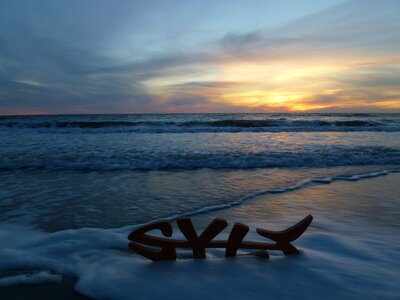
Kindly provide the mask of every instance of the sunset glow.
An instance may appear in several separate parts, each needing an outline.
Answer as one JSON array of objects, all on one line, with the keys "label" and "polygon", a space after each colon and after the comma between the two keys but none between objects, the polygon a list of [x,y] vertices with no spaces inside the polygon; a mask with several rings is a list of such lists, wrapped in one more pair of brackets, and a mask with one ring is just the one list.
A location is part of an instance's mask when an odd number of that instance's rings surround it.
[{"label": "sunset glow", "polygon": [[[48,113],[189,112],[294,112],[298,111],[349,112],[400,112],[400,22],[398,17],[399,5],[397,1],[348,1],[330,0],[316,6],[315,2],[305,0],[293,5],[297,8],[285,11],[274,1],[257,2],[251,18],[245,19],[237,17],[248,8],[243,2],[232,5],[216,4],[207,9],[214,19],[179,18],[179,16],[193,15],[196,10],[206,7],[206,3],[193,5],[180,3],[155,11],[150,4],[133,4],[128,1],[121,3],[124,14],[108,15],[109,5],[102,1],[96,14],[88,6],[81,9],[81,22],[78,28],[66,16],[73,6],[57,11],[53,18],[45,14],[48,4],[18,7],[9,2],[0,10],[1,21],[0,37],[8,47],[0,50],[4,54],[0,59],[0,77],[3,83],[0,93],[0,114],[33,113],[39,111]],[[13,12],[28,16],[18,23],[9,17]],[[269,19],[265,19],[265,12],[271,12]],[[47,39],[49,43],[43,45],[40,41]],[[87,22],[94,18],[97,22]],[[37,16],[30,12],[37,11]],[[157,18],[157,23],[150,22]]]}]

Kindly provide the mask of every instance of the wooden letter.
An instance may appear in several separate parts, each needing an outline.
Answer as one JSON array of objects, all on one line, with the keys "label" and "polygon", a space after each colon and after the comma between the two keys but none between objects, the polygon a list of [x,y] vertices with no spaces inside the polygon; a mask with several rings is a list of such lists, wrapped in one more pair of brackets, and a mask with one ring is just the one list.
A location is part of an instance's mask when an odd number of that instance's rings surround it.
[{"label": "wooden letter", "polygon": [[227,226],[227,222],[222,219],[214,219],[203,232],[199,237],[196,231],[190,218],[184,218],[177,220],[178,227],[184,235],[188,241],[193,250],[193,258],[206,258],[205,249],[211,241],[214,238]]},{"label": "wooden letter", "polygon": [[[176,258],[176,250],[174,246],[170,244],[170,240],[162,238],[152,236],[148,236],[146,233],[151,230],[157,229],[161,231],[163,235],[169,237],[172,235],[173,231],[172,227],[170,223],[165,221],[162,221],[149,224],[135,230],[129,234],[128,239],[132,241],[128,245],[131,249],[135,251],[139,254],[149,259],[154,260],[166,260],[164,259],[175,260]],[[157,251],[145,246],[140,244],[144,244],[152,246],[161,247],[161,251]]]},{"label": "wooden letter", "polygon": [[230,233],[228,240],[228,244],[226,248],[225,256],[227,257],[236,256],[236,254],[239,247],[240,249],[241,243],[242,241],[249,230],[249,226],[239,223],[235,223]]}]

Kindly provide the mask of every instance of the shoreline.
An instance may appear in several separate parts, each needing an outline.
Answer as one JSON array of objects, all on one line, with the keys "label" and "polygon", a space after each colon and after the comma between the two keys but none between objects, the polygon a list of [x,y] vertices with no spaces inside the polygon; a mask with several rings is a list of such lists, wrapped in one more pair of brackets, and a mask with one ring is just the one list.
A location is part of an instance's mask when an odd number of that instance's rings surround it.
[{"label": "shoreline", "polygon": [[[375,216],[377,211],[392,208],[386,202],[395,201],[394,206],[398,204],[397,198],[399,190],[400,173],[392,173],[385,176],[364,179],[356,181],[336,181],[329,184],[311,185],[305,188],[278,195],[260,195],[242,205],[193,217],[194,223],[199,232],[215,217],[225,217],[231,226],[235,222],[243,222],[253,229],[258,226],[273,230],[283,228],[295,221],[307,212],[311,212],[316,219],[307,232],[295,243],[304,253],[299,258],[285,258],[279,262],[274,258],[267,262],[259,261],[250,257],[241,257],[236,260],[215,258],[214,253],[207,251],[211,256],[205,261],[185,260],[169,263],[152,263],[141,259],[137,267],[143,271],[143,277],[134,277],[136,281],[131,283],[142,289],[141,297],[157,297],[153,289],[144,287],[166,274],[173,276],[180,272],[199,272],[203,276],[217,276],[218,280],[230,280],[219,278],[225,268],[233,268],[233,273],[248,263],[259,272],[254,276],[259,279],[266,277],[268,284],[279,285],[277,280],[287,272],[280,271],[282,267],[291,270],[292,264],[308,272],[309,279],[318,281],[316,274],[320,273],[325,276],[330,275],[330,270],[318,270],[315,275],[311,270],[322,267],[312,260],[321,258],[323,263],[328,266],[337,259],[351,263],[350,273],[355,272],[354,276],[360,276],[356,268],[363,268],[367,270],[373,266],[378,273],[386,274],[384,269],[391,266],[393,258],[385,253],[400,257],[400,245],[395,244],[389,247],[388,241],[400,230],[395,211],[382,211],[384,218]],[[60,283],[47,283],[35,285],[19,285],[0,288],[0,298],[9,299],[64,299],[71,299],[75,300],[92,299],[82,295],[75,291],[77,279],[63,275]],[[369,239],[378,238],[371,253],[362,247]],[[329,289],[331,282],[327,281],[310,298],[312,299]],[[366,257],[373,263],[365,265],[355,254],[361,250],[361,257]],[[129,252],[126,262],[132,262],[138,259],[133,253]],[[185,298],[188,289],[177,293],[177,299]],[[105,279],[98,273],[99,286],[94,285],[94,288],[100,288]],[[201,296],[208,295],[204,291],[198,292],[199,285],[192,288]],[[362,273],[364,277],[359,280],[367,282],[373,279]],[[278,272],[277,279],[269,278],[271,272]],[[217,288],[213,282],[204,281],[211,286],[210,291]],[[386,278],[386,281],[396,284],[395,278]],[[124,283],[119,284],[127,288],[126,296],[131,288]],[[384,283],[378,283],[382,293]],[[142,272],[132,269],[136,276]],[[340,279],[339,270],[334,282]],[[194,283],[188,279],[181,279],[185,282]],[[348,295],[346,291],[337,296]],[[250,241],[254,236],[249,231]],[[182,283],[175,283],[178,287],[182,287]],[[353,226],[350,222],[356,222],[357,226]],[[90,291],[96,295],[99,291]],[[389,296],[382,299],[393,299]],[[262,288],[257,283],[255,287]],[[264,271],[257,270],[265,267]],[[378,280],[385,281],[385,277]],[[311,269],[307,270],[309,263]],[[255,294],[261,298],[261,294]],[[279,293],[274,296],[280,297]],[[78,288],[82,290],[82,285]]]}]

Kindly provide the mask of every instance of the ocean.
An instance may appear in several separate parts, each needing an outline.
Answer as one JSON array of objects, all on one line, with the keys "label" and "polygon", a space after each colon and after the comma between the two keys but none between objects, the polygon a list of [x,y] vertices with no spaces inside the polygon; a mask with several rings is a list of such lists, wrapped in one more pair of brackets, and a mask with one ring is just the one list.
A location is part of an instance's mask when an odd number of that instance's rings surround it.
[{"label": "ocean", "polygon": [[[321,214],[311,227],[312,238],[302,243],[307,261],[312,253],[321,258],[324,252],[315,241],[325,226],[334,232],[332,222],[340,225],[341,231],[354,230],[354,222],[365,225],[380,236],[390,231],[387,241],[400,232],[398,220],[399,202],[394,200],[400,193],[400,189],[394,184],[400,172],[400,114],[129,114],[125,115],[82,115],[0,116],[0,253],[9,259],[0,266],[0,285],[58,279],[61,273],[79,278],[76,289],[85,295],[100,299],[123,298],[116,288],[107,289],[92,277],[95,270],[122,288],[125,282],[116,275],[89,264],[106,253],[108,263],[112,264],[109,251],[114,251],[116,262],[113,272],[125,265],[135,269],[134,286],[150,298],[158,298],[141,285],[136,267],[149,263],[128,251],[126,236],[129,230],[140,224],[162,219],[174,220],[182,216],[193,216],[201,224],[212,217],[224,214],[231,218],[241,218],[262,227],[274,220],[281,225],[297,220],[309,213]],[[336,285],[330,285],[327,271],[339,261],[347,263],[355,242],[339,245],[339,234],[333,233],[322,243],[338,249],[338,253],[333,253],[324,267],[325,273],[310,273],[311,281],[322,275],[326,276],[326,289],[309,296],[316,299]],[[377,296],[392,299],[398,291],[393,265],[378,283],[394,279],[394,286],[377,288]],[[362,279],[350,279],[349,290],[337,295],[345,298],[359,288],[361,283],[370,282]],[[36,280],[31,272],[21,279],[10,279],[9,270],[38,270]],[[357,265],[345,270],[358,277],[374,265],[368,265],[365,270]],[[392,259],[400,257],[400,244],[388,246],[385,241],[379,248],[392,247]],[[74,258],[66,259],[56,250],[64,247],[74,254]],[[37,250],[32,258],[20,258],[29,247]],[[391,178],[392,185],[384,187],[384,183],[374,184],[382,177]],[[371,226],[372,214],[386,225],[375,227]],[[310,201],[287,204],[301,194]],[[187,263],[176,267],[182,272],[194,272]],[[357,203],[357,207],[343,209],[343,198],[347,199],[347,205]],[[225,259],[220,259],[211,269],[216,273]],[[367,203],[355,202],[358,195],[371,200]],[[185,279],[175,280],[179,285],[192,284]],[[343,270],[339,269],[334,278],[342,280]],[[151,281],[154,273],[146,269],[146,278]],[[240,267],[230,265],[229,269],[239,274]],[[330,194],[318,190],[331,186]],[[90,255],[91,247],[97,247],[95,256]],[[258,283],[263,281],[262,273],[257,273]],[[309,287],[299,286],[298,290],[303,292]],[[250,298],[265,299],[252,293]],[[98,243],[91,234],[101,237]],[[371,183],[360,188],[360,182]],[[133,256],[134,265],[127,262]],[[342,192],[352,190],[351,196]],[[123,252],[115,255],[116,248]],[[363,219],[359,213],[369,215]],[[247,267],[258,263],[248,262]],[[199,299],[207,294],[199,293]],[[380,261],[376,263],[379,272]],[[280,296],[277,290],[273,296]],[[289,294],[281,298],[291,298]],[[302,268],[307,267],[298,261]]]}]

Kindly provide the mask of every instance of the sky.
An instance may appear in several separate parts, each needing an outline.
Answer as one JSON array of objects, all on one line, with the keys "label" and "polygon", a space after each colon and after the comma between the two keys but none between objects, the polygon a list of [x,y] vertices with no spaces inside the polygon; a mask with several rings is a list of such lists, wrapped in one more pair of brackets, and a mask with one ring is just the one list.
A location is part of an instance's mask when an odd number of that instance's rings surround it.
[{"label": "sky", "polygon": [[260,0],[202,0],[195,1],[173,0],[120,1],[92,0],[0,0],[0,114],[166,113],[277,112],[400,112],[400,0],[294,0],[290,1]]}]

